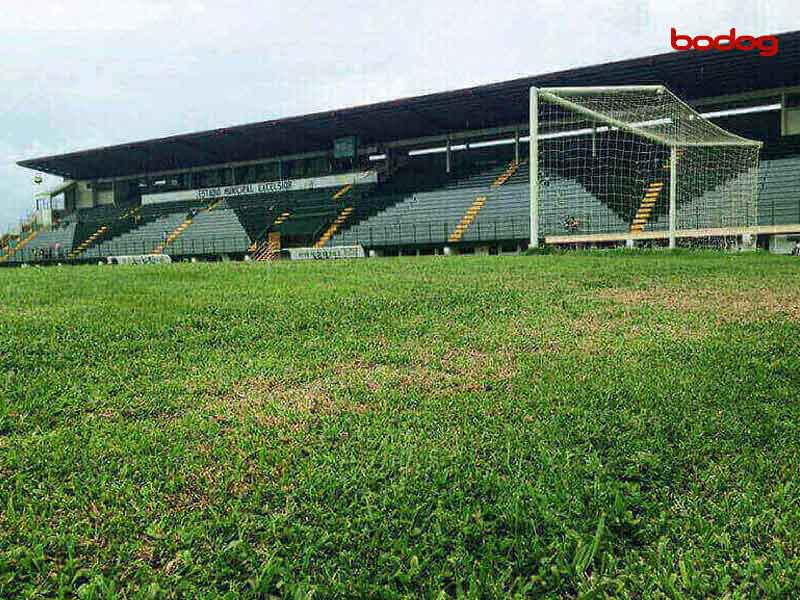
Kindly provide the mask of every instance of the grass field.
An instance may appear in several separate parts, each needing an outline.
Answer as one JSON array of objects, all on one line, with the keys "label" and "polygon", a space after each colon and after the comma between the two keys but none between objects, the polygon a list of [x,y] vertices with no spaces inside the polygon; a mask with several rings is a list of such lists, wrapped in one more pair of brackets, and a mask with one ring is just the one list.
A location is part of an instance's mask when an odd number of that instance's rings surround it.
[{"label": "grass field", "polygon": [[800,260],[762,255],[676,254],[663,253],[394,259],[355,262],[0,269],[0,597],[295,597],[582,596],[798,596],[800,592]]}]

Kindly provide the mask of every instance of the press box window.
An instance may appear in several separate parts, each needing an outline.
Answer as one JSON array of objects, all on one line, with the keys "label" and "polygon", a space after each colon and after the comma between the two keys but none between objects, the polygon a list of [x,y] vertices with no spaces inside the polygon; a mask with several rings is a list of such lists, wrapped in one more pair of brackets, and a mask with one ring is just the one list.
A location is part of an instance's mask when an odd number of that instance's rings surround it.
[{"label": "press box window", "polygon": [[782,114],[782,135],[800,135],[800,94],[792,94],[784,96]]}]

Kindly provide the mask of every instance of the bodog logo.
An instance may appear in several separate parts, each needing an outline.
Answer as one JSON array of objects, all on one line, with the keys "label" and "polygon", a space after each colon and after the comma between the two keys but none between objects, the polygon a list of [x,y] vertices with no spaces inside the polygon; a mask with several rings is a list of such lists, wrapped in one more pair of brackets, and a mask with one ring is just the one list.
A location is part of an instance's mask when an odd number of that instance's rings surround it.
[{"label": "bodog logo", "polygon": [[757,50],[761,56],[771,57],[777,55],[779,48],[779,41],[777,37],[768,35],[757,37],[747,35],[737,36],[735,27],[731,29],[729,34],[715,37],[704,35],[693,37],[679,34],[674,26],[671,30],[671,44],[673,49],[677,51],[687,51],[693,49],[699,51],[708,51],[713,49],[720,51],[729,51],[734,49],[742,51],[748,51]]}]

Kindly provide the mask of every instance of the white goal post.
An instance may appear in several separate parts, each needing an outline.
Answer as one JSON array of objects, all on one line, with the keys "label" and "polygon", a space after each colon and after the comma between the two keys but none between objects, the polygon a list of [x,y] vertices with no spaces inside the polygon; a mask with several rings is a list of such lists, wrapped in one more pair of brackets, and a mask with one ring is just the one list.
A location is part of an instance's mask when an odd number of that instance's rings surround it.
[{"label": "white goal post", "polygon": [[691,237],[693,232],[736,231],[757,225],[757,203],[758,165],[761,143],[730,133],[708,120],[662,85],[632,86],[530,88],[530,246],[538,247],[543,237],[557,239],[668,239],[672,249],[679,237]]}]

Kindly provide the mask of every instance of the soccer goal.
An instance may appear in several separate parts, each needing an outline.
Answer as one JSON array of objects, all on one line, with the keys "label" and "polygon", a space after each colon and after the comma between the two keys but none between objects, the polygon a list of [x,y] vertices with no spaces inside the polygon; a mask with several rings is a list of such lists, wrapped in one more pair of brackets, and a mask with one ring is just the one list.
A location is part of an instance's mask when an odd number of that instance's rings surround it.
[{"label": "soccer goal", "polygon": [[677,240],[734,236],[757,224],[757,192],[760,143],[726,131],[695,111],[663,85],[602,87],[532,88],[530,99],[530,150],[531,246],[537,247],[542,239],[549,243],[666,240],[674,248]]}]

